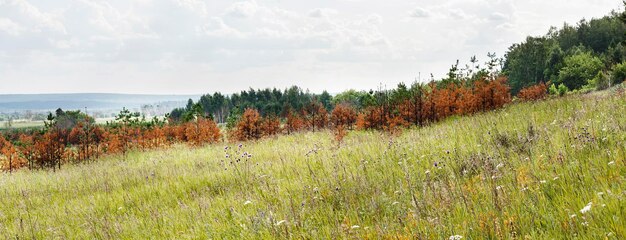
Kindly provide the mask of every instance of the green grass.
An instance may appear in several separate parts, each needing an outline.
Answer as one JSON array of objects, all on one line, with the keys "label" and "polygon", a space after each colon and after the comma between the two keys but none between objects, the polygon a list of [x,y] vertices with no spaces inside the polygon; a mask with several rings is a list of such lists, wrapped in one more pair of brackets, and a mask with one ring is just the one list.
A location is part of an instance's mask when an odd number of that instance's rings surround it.
[{"label": "green grass", "polygon": [[[23,171],[0,175],[0,231],[6,238],[169,239],[203,239],[300,238],[311,239],[344,238],[411,238],[446,239],[453,235],[461,235],[466,239],[503,238],[557,239],[566,238],[595,239],[626,239],[626,97],[605,93],[576,95],[534,103],[515,104],[498,111],[467,117],[452,118],[425,128],[408,130],[396,137],[376,132],[351,132],[339,148],[329,132],[305,133],[246,143],[238,154],[236,144],[219,144],[196,149],[180,145],[167,149],[143,152],[136,151],[124,156],[111,156],[88,164],[68,165],[59,171]],[[232,147],[228,152],[231,156],[247,152],[253,155],[238,162],[225,157],[225,145]],[[580,213],[589,202],[592,206],[588,212]]]},{"label": "green grass", "polygon": [[44,121],[35,121],[21,120],[23,121],[18,121],[12,122],[9,126],[7,121],[0,121],[0,129],[20,128],[32,128],[43,127],[44,125]]}]

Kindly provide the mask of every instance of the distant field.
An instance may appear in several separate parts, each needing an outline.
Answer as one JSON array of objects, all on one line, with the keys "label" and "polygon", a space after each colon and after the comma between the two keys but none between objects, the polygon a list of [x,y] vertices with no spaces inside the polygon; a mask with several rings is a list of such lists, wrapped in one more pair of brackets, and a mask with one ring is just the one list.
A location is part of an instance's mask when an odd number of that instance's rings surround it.
[{"label": "distant field", "polygon": [[7,121],[0,121],[0,129],[13,128],[22,128],[35,127],[39,127],[44,126],[44,122],[42,121],[33,121],[21,120],[17,120],[19,121],[14,121],[12,122],[10,128],[7,124]]},{"label": "distant field", "polygon": [[[44,125],[44,121],[35,121],[21,120],[17,120],[13,122],[11,126],[13,128],[19,128],[38,127],[43,127]],[[95,118],[96,124],[104,124],[108,121],[115,121],[115,118]],[[6,121],[0,121],[0,129],[6,129],[7,127]]]},{"label": "distant field", "polygon": [[341,146],[337,146],[330,132],[303,133],[246,143],[240,148],[235,144],[220,144],[197,148],[179,145],[167,149],[144,152],[134,151],[125,156],[107,157],[90,164],[66,165],[59,171],[25,171],[0,175],[0,234],[7,238],[32,239],[149,239],[153,238],[176,239],[270,239],[281,238],[314,239],[350,238],[357,239],[448,239],[457,235],[467,239],[626,239],[626,97],[604,92],[598,94],[576,95],[534,103],[514,104],[501,110],[468,117],[453,118],[421,129],[413,128],[396,137],[377,132],[350,132]]}]

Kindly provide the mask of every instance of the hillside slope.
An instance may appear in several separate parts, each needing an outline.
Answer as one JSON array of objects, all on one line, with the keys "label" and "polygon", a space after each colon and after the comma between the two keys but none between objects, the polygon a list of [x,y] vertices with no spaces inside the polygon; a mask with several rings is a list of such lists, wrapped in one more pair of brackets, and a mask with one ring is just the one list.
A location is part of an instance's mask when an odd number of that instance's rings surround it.
[{"label": "hillside slope", "polygon": [[0,175],[0,233],[7,238],[187,238],[244,239],[255,238],[412,238],[416,236],[438,239],[459,235],[467,239],[498,238],[559,238],[568,237],[626,239],[626,96],[606,92],[598,94],[576,95],[542,102],[514,104],[501,110],[468,117],[453,118],[425,128],[408,130],[398,137],[375,132],[351,132],[339,148],[329,132],[306,133],[267,139],[254,143],[213,145],[201,148],[176,147],[148,152],[134,152],[125,156],[109,157],[90,164],[69,165],[58,171],[20,172]]}]

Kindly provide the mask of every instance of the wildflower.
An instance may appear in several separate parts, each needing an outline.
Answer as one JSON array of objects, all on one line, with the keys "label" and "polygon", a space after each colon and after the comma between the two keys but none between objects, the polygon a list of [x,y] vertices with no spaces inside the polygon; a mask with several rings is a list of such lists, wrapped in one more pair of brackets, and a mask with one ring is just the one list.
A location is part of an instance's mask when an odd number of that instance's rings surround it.
[{"label": "wildflower", "polygon": [[540,184],[541,182],[542,184],[547,182],[544,180],[540,180]]},{"label": "wildflower", "polygon": [[227,146],[225,146],[224,150],[228,150],[230,148]]},{"label": "wildflower", "polygon": [[238,146],[239,148],[243,148],[241,147],[243,146],[241,142]]},{"label": "wildflower", "polygon": [[248,200],[244,202],[244,205],[252,204],[253,203],[249,200]]},{"label": "wildflower", "polygon": [[229,158],[230,158],[230,155],[229,154],[225,154],[227,155],[224,157]]},{"label": "wildflower", "polygon": [[601,192],[598,192],[597,195],[599,196],[601,196],[605,193]]},{"label": "wildflower", "polygon": [[504,164],[503,163],[499,163],[496,167],[496,169],[498,169],[504,166]]},{"label": "wildflower", "polygon": [[450,236],[449,239],[450,240],[459,240],[463,238],[463,236],[459,235],[452,235],[454,236]]},{"label": "wildflower", "polygon": [[431,171],[427,170],[426,169],[425,174],[430,174],[430,172]]},{"label": "wildflower", "polygon": [[555,180],[559,179],[559,177],[557,176],[552,179]]},{"label": "wildflower", "polygon": [[609,165],[613,165],[616,163],[613,161],[611,161],[607,164]]},{"label": "wildflower", "polygon": [[282,220],[278,222],[274,225],[279,226],[286,222],[286,220]]},{"label": "wildflower", "polygon": [[357,229],[361,227],[357,225],[356,225],[354,225],[350,228],[353,229]]},{"label": "wildflower", "polygon": [[496,190],[500,190],[502,187],[503,186],[498,186],[497,185]]},{"label": "wildflower", "polygon": [[589,202],[585,207],[580,210],[581,213],[583,214],[591,210],[591,208],[592,202]]},{"label": "wildflower", "polygon": [[392,205],[392,206],[400,203],[396,201],[397,202],[393,202]]},{"label": "wildflower", "polygon": [[588,222],[584,221],[586,222],[580,223],[584,226],[588,226]]},{"label": "wildflower", "polygon": [[574,218],[578,215],[575,214],[573,214],[569,216],[571,217],[569,218]]}]

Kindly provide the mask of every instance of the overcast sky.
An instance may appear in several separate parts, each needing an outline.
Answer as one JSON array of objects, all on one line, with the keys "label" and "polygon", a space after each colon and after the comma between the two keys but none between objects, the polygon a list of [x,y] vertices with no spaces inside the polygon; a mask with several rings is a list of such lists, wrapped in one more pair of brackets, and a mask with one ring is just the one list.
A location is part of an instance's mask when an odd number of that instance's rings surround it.
[{"label": "overcast sky", "polygon": [[284,87],[297,85],[315,92],[326,90],[336,92],[352,88],[360,90],[375,88],[380,84],[391,87],[400,82],[411,82],[421,74],[423,80],[432,72],[436,77],[441,77],[458,58],[463,63],[476,54],[481,62],[487,61],[486,52],[495,52],[501,57],[512,43],[520,42],[528,35],[544,35],[550,26],[560,26],[565,22],[575,24],[579,19],[605,16],[613,9],[621,9],[621,0],[530,0],[526,1],[500,0],[403,1],[397,0],[258,0],[236,1],[170,0],[125,0],[103,1],[79,0],[0,0],[0,93],[57,93],[80,92],[147,93],[175,94],[220,92],[229,93],[249,88]]}]

